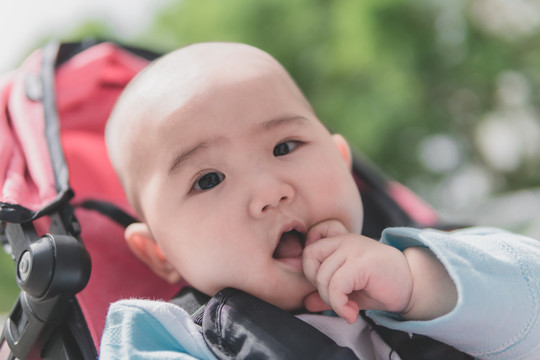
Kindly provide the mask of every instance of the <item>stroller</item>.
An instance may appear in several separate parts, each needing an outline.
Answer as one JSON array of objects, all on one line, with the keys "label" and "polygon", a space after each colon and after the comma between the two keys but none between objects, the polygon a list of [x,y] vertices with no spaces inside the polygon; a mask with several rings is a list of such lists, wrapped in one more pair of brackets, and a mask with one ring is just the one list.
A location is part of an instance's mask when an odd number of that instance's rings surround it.
[{"label": "stroller", "polygon": [[[119,94],[132,77],[158,55],[151,52],[110,43],[89,41],[80,43],[51,43],[29,56],[19,69],[0,77],[0,240],[14,261],[20,294],[5,322],[0,344],[0,359],[96,359],[108,305],[121,298],[138,297],[170,300],[185,284],[171,285],[158,278],[132,255],[123,240],[123,228],[135,220],[107,156],[103,134],[106,120]],[[377,239],[387,226],[433,226],[437,224],[436,214],[405,187],[384,177],[361,154],[356,154],[353,170],[365,206],[364,234]]]}]

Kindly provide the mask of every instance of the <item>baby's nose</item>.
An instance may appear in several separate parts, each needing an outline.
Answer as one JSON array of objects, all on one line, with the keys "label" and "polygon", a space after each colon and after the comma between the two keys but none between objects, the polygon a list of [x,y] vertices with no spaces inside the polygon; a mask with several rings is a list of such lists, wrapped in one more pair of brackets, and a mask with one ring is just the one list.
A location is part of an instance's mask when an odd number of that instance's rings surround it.
[{"label": "baby's nose", "polygon": [[272,201],[271,203],[264,205],[261,211],[264,212],[273,207],[278,207],[280,202],[285,202],[288,200],[288,196],[282,196],[279,200],[275,201]]},{"label": "baby's nose", "polygon": [[291,185],[284,182],[274,181],[271,183],[267,183],[267,185],[256,190],[252,197],[249,205],[250,211],[254,217],[258,217],[263,216],[270,211],[291,202],[294,198],[294,190]]}]

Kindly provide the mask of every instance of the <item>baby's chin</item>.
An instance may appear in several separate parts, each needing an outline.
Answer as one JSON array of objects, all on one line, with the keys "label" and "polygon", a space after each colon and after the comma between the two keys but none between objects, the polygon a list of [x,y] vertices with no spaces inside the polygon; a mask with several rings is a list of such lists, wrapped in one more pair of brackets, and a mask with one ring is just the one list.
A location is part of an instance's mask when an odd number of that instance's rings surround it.
[{"label": "baby's chin", "polygon": [[[295,313],[301,310],[305,309],[304,303],[304,299],[311,293],[316,290],[310,288],[309,291],[298,292],[294,293],[293,292],[281,291],[277,290],[276,292],[276,293],[265,296],[263,295],[259,296],[253,295],[269,303],[286,311],[290,312]],[[279,291],[279,295],[277,292]]]},{"label": "baby's chin", "polygon": [[296,279],[287,279],[290,281],[284,281],[273,284],[267,282],[266,286],[258,286],[250,287],[245,281],[240,283],[224,285],[220,285],[214,284],[214,289],[204,289],[198,288],[198,290],[210,296],[214,295],[218,292],[225,288],[234,288],[249,294],[288,312],[295,312],[304,309],[304,299],[310,294],[317,290],[306,280],[303,274],[296,273],[292,276]]}]

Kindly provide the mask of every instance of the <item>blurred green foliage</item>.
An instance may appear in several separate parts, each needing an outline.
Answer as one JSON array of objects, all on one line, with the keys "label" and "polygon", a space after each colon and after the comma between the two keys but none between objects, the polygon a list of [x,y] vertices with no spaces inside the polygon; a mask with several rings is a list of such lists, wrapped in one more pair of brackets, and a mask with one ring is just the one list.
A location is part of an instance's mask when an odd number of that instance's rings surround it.
[{"label": "blurred green foliage", "polygon": [[19,289],[15,281],[15,268],[14,263],[9,255],[7,255],[4,251],[0,251],[0,283],[2,289],[0,295],[0,314],[5,313],[11,309],[15,302]]}]

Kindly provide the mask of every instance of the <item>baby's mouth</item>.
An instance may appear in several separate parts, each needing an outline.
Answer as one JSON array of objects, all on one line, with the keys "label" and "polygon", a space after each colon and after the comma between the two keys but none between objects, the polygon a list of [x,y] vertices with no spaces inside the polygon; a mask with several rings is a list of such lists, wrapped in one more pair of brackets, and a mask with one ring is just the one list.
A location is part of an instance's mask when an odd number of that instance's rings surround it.
[{"label": "baby's mouth", "polygon": [[273,254],[273,258],[280,259],[297,258],[301,257],[305,244],[305,234],[304,234],[294,229],[289,231],[284,232],[281,236],[278,244]]}]

